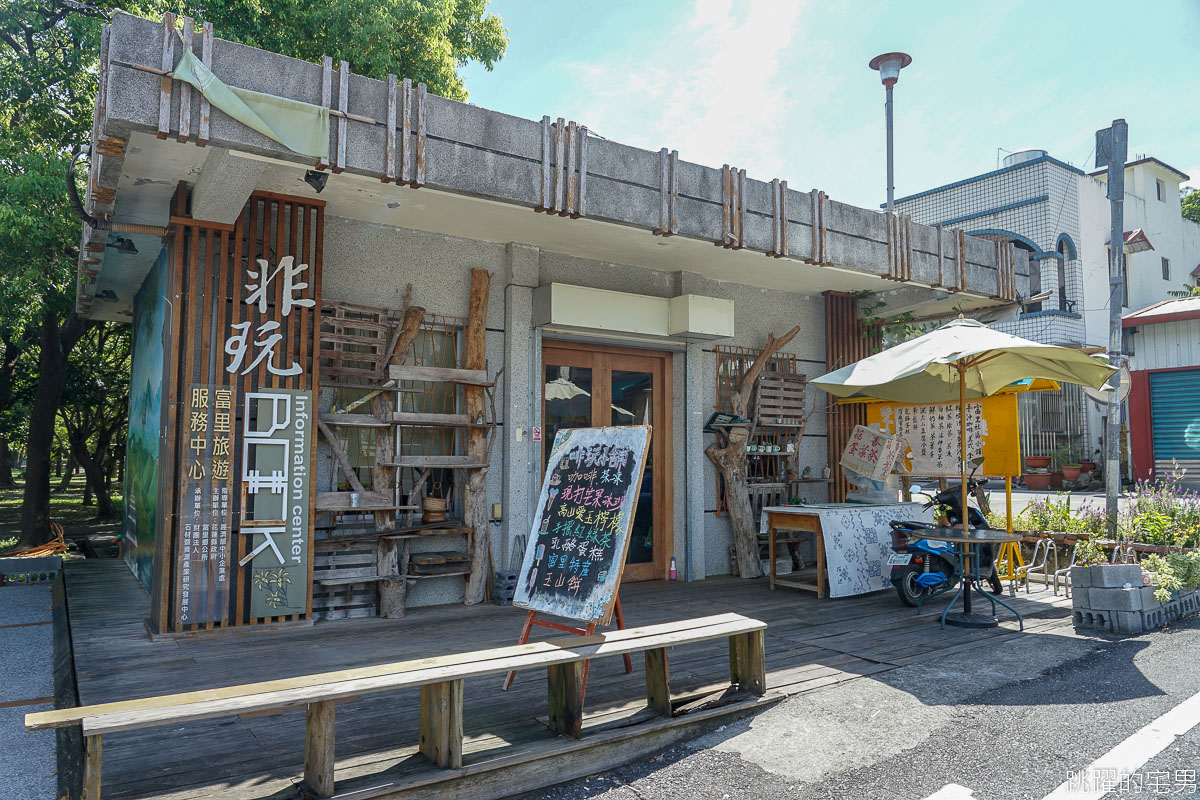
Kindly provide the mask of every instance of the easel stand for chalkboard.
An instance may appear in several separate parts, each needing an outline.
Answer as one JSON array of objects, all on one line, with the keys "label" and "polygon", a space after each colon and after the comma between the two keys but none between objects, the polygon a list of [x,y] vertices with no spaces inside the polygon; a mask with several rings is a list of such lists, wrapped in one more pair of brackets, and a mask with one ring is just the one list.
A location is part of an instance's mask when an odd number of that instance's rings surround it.
[{"label": "easel stand for chalkboard", "polygon": [[[527,644],[533,625],[572,634],[583,636],[595,634],[596,624],[589,622],[585,628],[576,627],[538,618],[536,611],[530,610],[527,615],[518,644]],[[618,630],[625,629],[619,596],[614,601],[614,619]],[[515,671],[509,671],[505,679],[502,687],[505,692],[510,688],[515,677]],[[582,691],[586,693],[588,670],[591,662],[584,662]],[[633,670],[632,661],[629,654],[624,654],[625,672],[631,674]]]}]

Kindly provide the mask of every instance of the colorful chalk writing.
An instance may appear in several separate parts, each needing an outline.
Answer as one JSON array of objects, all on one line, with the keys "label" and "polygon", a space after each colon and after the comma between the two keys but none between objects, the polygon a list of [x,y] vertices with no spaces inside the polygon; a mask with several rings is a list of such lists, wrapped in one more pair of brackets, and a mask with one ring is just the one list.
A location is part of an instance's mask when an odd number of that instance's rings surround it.
[{"label": "colorful chalk writing", "polygon": [[565,429],[558,432],[549,458],[534,525],[524,557],[514,605],[554,615],[605,624],[612,609],[627,548],[630,527],[635,511],[651,433],[649,426]]}]

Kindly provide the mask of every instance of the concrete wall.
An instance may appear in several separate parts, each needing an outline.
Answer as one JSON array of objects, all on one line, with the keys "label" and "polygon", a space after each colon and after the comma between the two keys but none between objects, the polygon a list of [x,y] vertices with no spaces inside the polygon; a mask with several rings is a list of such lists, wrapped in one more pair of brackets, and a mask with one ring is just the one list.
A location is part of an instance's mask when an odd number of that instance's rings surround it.
[{"label": "concrete wall", "polygon": [[[501,425],[488,476],[488,501],[504,504],[504,521],[491,527],[493,551],[500,565],[508,564],[512,536],[529,531],[531,489],[540,484],[537,452],[528,432],[539,420],[541,332],[530,328],[532,289],[554,282],[662,297],[691,293],[734,301],[736,337],[719,343],[760,348],[769,333],[781,334],[799,323],[802,332],[783,350],[800,357],[810,378],[824,372],[825,354],[823,299],[707,279],[693,273],[659,271],[583,259],[519,244],[504,245],[331,217],[326,218],[323,294],[326,299],[399,308],[407,283],[413,283],[413,302],[433,313],[466,316],[471,267],[493,271],[488,310],[488,369],[505,368],[497,401]],[[681,574],[696,579],[730,572],[728,520],[716,517],[716,472],[702,450],[712,440],[700,430],[715,404],[716,388],[714,343],[676,343],[656,348],[673,352],[674,552]],[[825,416],[814,414],[801,444],[800,463],[819,475],[826,460]],[[409,597],[413,606],[462,600],[461,580],[420,581]],[[319,451],[321,489],[333,478],[332,458],[323,446]],[[811,501],[826,500],[826,487],[813,483],[801,492]],[[447,545],[444,540],[422,545],[437,550]]]}]

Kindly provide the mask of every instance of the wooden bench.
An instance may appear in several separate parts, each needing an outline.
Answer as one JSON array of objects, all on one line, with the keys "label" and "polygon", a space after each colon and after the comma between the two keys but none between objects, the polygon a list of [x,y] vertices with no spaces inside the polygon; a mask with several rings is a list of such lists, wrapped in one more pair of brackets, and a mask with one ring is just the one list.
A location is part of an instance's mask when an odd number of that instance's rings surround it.
[{"label": "wooden bench", "polygon": [[84,785],[87,800],[100,798],[102,737],[109,733],[286,708],[307,708],[304,781],[310,791],[323,798],[334,793],[334,711],[336,701],[372,693],[420,687],[419,751],[440,767],[454,769],[463,767],[463,691],[465,679],[531,668],[547,669],[549,726],[556,733],[578,739],[582,734],[585,663],[590,659],[645,652],[647,705],[662,715],[672,717],[667,647],[722,638],[729,639],[730,681],[740,691],[762,696],[766,691],[763,622],[731,613],[656,625],[492,649],[170,695],[26,714],[26,730],[39,730],[81,724],[86,745]]}]

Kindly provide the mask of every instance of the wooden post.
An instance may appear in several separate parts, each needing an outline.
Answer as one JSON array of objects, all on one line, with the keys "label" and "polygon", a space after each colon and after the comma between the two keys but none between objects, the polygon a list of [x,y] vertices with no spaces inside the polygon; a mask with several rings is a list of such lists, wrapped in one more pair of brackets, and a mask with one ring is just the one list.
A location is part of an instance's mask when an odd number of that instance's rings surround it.
[{"label": "wooden post", "polygon": [[331,797],[334,792],[335,701],[321,701],[308,704],[306,718],[304,782],[318,797]]},{"label": "wooden post", "polygon": [[[465,595],[466,605],[483,602],[491,570],[490,543],[486,489],[487,464],[482,467],[468,470],[463,502],[464,524],[473,532],[469,575]],[[473,269],[471,275],[471,290],[465,340],[463,369],[486,370],[486,323],[491,274],[485,270]],[[463,388],[465,412],[472,422],[486,420],[488,415],[485,391],[482,386],[468,385]],[[476,462],[486,462],[488,433],[486,428],[472,427],[465,432],[468,458]]]},{"label": "wooden post", "polygon": [[100,800],[101,794],[101,777],[102,739],[101,735],[85,736],[85,757],[82,800]]},{"label": "wooden post", "polygon": [[462,767],[462,713],[464,680],[459,680],[423,685],[420,690],[420,731],[419,748],[422,753],[440,767],[457,769]]},{"label": "wooden post", "polygon": [[549,726],[556,733],[577,739],[581,738],[582,731],[583,688],[585,661],[575,661],[563,664],[552,665],[547,668],[548,678]]},{"label": "wooden post", "polygon": [[658,648],[645,651],[646,693],[648,706],[656,710],[665,717],[672,717],[672,712],[669,679],[669,670],[667,653],[665,648]]},{"label": "wooden post", "polygon": [[738,685],[741,691],[746,691],[762,696],[766,691],[765,660],[765,639],[764,632],[760,630],[730,637],[730,682]]}]

